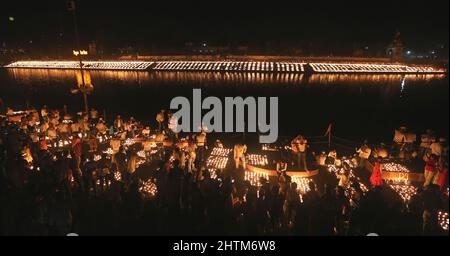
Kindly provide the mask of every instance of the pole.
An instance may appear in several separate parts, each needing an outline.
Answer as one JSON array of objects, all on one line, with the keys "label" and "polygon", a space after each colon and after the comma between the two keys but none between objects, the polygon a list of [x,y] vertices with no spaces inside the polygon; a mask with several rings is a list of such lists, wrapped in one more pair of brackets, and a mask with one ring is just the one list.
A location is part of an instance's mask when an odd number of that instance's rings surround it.
[{"label": "pole", "polygon": [[330,123],[328,129],[328,143],[329,149],[331,148],[331,144],[332,128],[332,123]]},{"label": "pole", "polygon": [[71,0],[73,18],[74,26],[74,30],[76,42],[76,46],[79,53],[77,56],[78,56],[79,63],[81,76],[82,80],[82,87],[80,91],[83,93],[84,106],[85,112],[87,115],[89,111],[88,106],[87,89],[85,83],[83,71],[82,57],[80,44],[79,39],[76,11],[75,1]]},{"label": "pole", "polygon": [[328,135],[328,142],[329,150],[331,148],[331,129]]}]

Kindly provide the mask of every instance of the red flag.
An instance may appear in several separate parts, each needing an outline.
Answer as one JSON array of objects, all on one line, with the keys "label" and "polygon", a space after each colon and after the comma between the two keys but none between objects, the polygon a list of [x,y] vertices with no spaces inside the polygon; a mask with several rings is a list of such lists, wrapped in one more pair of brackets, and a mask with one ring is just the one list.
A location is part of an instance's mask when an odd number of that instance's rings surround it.
[{"label": "red flag", "polygon": [[332,127],[332,123],[330,123],[326,131],[324,136],[326,136],[330,134],[331,134]]}]

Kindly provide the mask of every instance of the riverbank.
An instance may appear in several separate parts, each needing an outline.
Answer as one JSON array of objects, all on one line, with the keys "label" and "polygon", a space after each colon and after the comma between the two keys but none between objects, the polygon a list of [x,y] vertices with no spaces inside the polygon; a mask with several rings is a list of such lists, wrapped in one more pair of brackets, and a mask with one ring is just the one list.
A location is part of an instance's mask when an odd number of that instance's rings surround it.
[{"label": "riverbank", "polygon": [[[137,61],[91,61],[87,60],[83,61],[82,69],[89,70],[118,70],[135,71],[139,70],[154,71],[179,71],[220,72],[241,72],[270,73],[290,73],[313,74],[321,73],[328,74],[338,73],[341,74],[443,74],[448,71],[444,68],[435,67],[428,65],[411,65],[375,63],[367,63],[361,62],[357,63],[309,62],[299,59],[295,61],[246,61],[224,60],[213,60],[203,61],[193,60],[185,61],[181,60],[165,61],[161,60]],[[80,63],[76,61],[50,60],[52,61],[17,61],[4,66],[5,68],[28,69],[80,69]]]}]

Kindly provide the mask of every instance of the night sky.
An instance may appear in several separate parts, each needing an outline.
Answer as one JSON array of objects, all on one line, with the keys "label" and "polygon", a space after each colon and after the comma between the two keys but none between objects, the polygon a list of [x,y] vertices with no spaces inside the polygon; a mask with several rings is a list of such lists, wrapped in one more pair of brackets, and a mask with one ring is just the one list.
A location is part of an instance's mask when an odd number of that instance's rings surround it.
[{"label": "night sky", "polygon": [[[156,43],[159,47],[182,47],[186,41],[198,42],[205,41],[213,45],[241,44],[255,46],[263,46],[269,42],[289,45],[298,44],[327,45],[338,48],[344,45],[361,44],[388,43],[397,29],[401,32],[404,43],[412,47],[436,47],[440,45],[448,46],[449,28],[449,0],[425,1],[365,1],[356,2],[351,1],[233,1],[137,1],[133,0],[121,1],[106,1],[78,0],[77,8],[82,41],[97,40],[110,47],[121,47],[129,45],[146,48]],[[15,43],[32,42],[41,47],[54,47],[57,41],[72,42],[73,28],[71,14],[67,9],[67,0],[37,1],[14,0],[7,3],[3,0],[0,10],[0,42]],[[7,19],[11,16],[15,18],[13,22]]]}]

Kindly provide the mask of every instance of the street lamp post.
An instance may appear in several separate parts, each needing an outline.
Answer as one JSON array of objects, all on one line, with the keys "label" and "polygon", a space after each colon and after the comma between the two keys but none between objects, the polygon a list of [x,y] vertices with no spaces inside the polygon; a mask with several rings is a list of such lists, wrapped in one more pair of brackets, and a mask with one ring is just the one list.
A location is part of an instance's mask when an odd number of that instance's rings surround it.
[{"label": "street lamp post", "polygon": [[69,3],[69,10],[71,10],[73,15],[74,31],[77,50],[73,51],[74,55],[78,57],[79,63],[79,68],[81,75],[82,86],[81,86],[80,90],[83,94],[84,106],[86,114],[90,113],[89,112],[88,104],[87,91],[88,89],[85,83],[83,71],[83,67],[82,58],[83,55],[87,55],[87,51],[82,51],[80,46],[78,30],[76,11],[75,1],[74,0],[70,0]]}]

